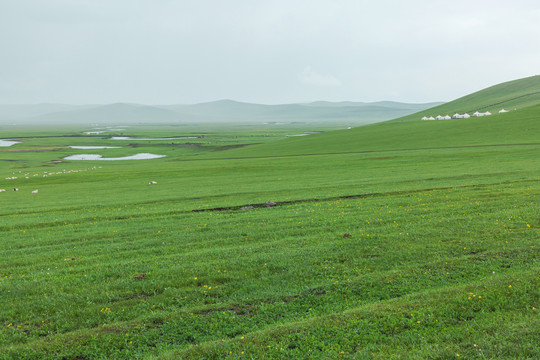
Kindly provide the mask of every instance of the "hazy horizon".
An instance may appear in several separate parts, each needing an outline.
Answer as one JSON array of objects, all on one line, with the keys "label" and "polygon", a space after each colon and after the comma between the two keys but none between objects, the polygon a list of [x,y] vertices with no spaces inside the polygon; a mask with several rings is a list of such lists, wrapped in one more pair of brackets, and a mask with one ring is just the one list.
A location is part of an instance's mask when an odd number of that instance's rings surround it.
[{"label": "hazy horizon", "polygon": [[411,103],[445,102],[498,83],[539,74],[540,48],[534,45],[540,32],[540,4],[533,0],[502,1],[430,1],[414,0],[402,3],[386,0],[374,3],[362,0],[345,0],[338,2],[328,0],[260,1],[231,0],[226,2],[214,0],[199,1],[97,0],[8,0],[0,2],[0,37],[5,55],[0,58],[0,104],[95,104],[132,103],[153,105],[174,104],[195,104],[226,99],[257,104],[289,104],[319,101],[349,101],[360,102],[393,101]]},{"label": "hazy horizon", "polygon": [[266,105],[270,106],[287,105],[310,105],[316,103],[326,103],[337,104],[341,103],[368,104],[374,104],[384,102],[402,103],[408,105],[437,104],[444,103],[444,101],[411,102],[407,102],[381,99],[374,101],[348,100],[329,101],[327,100],[317,100],[302,102],[280,103],[260,103],[240,101],[233,99],[215,99],[217,100],[212,100],[193,103],[152,103],[130,102],[116,101],[104,103],[80,103],[52,102],[30,103],[0,103],[0,106],[28,106],[51,105],[82,106],[98,106],[119,105],[124,104],[129,105],[156,106],[154,107],[167,106],[185,106],[206,104],[224,102],[229,102],[256,105]]}]

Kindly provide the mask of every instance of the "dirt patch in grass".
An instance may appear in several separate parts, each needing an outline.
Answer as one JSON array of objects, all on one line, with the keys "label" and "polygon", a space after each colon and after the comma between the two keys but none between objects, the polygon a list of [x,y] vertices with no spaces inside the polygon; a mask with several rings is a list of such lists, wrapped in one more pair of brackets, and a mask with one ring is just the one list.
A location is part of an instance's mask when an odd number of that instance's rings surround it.
[{"label": "dirt patch in grass", "polygon": [[394,157],[373,157],[371,158],[357,159],[357,161],[376,160],[386,160],[396,158]]},{"label": "dirt patch in grass", "polygon": [[230,305],[232,306],[225,307],[205,309],[200,310],[193,312],[193,314],[200,315],[206,315],[218,312],[223,312],[228,311],[233,312],[237,315],[241,316],[245,316],[251,314],[254,307],[254,306],[250,305],[244,306],[234,305]]}]

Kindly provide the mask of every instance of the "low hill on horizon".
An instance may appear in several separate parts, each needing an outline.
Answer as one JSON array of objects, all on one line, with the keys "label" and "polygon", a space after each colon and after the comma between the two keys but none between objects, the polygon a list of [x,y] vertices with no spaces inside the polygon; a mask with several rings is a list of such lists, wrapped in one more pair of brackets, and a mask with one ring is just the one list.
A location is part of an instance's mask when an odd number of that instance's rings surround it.
[{"label": "low hill on horizon", "polygon": [[55,113],[85,109],[96,107],[98,105],[75,105],[51,103],[42,103],[38,104],[0,104],[0,121],[13,121],[19,119],[25,119]]},{"label": "low hill on horizon", "polygon": [[359,125],[373,123],[387,120],[419,111],[440,103],[415,104],[384,101],[373,103],[347,102],[318,102],[302,104],[265,105],[239,102],[231,100],[220,100],[211,102],[189,105],[158,105],[152,106],[139,104],[121,103],[102,105],[83,105],[49,104],[25,105],[0,105],[0,123],[21,125],[29,124],[122,124],[143,123],[147,124],[170,123],[254,123],[277,122],[283,123],[298,122],[323,122],[327,123],[338,122]]},{"label": "low hill on horizon", "polygon": [[63,123],[67,124],[72,123],[78,124],[82,123],[111,124],[122,124],[148,122],[155,118],[157,122],[175,122],[179,120],[179,115],[173,111],[151,106],[134,104],[120,103],[102,105],[93,107],[45,114],[28,120],[33,121],[37,120],[41,123]]}]

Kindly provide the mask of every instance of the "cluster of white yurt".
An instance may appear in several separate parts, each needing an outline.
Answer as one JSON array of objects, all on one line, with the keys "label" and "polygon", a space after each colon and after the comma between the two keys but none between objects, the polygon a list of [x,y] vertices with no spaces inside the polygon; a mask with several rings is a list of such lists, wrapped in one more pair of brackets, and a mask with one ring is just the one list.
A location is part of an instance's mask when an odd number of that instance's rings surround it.
[{"label": "cluster of white yurt", "polygon": [[424,116],[421,120],[448,120],[452,118],[448,115],[444,116],[439,115],[434,118],[433,116],[428,117]]},{"label": "cluster of white yurt", "polygon": [[483,112],[479,112],[477,111],[471,116],[475,117],[479,117],[492,115],[492,113],[488,111],[481,113]]},{"label": "cluster of white yurt", "polygon": [[[440,120],[459,119],[463,119],[470,118],[471,116],[467,113],[462,114],[456,113],[451,117],[449,115],[443,116],[439,115],[435,117],[431,116],[427,117],[427,116],[422,117],[421,121],[422,120]],[[492,115],[492,113],[488,111],[484,112],[480,112],[476,111],[472,116],[472,117],[478,117],[487,116]],[[505,113],[510,111],[503,109],[502,109],[498,112],[501,113]]]},{"label": "cluster of white yurt", "polygon": [[448,115],[443,116],[439,115],[434,119],[439,120],[448,120],[452,118]]}]

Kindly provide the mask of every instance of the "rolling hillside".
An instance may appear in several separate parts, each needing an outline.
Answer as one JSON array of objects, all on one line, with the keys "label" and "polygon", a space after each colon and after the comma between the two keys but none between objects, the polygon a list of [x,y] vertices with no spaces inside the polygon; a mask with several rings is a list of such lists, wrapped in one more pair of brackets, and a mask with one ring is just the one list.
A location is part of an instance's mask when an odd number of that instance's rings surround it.
[{"label": "rolling hillside", "polygon": [[496,113],[503,108],[510,110],[519,110],[540,103],[540,75],[537,75],[498,84],[435,107],[427,109],[413,115],[407,116],[399,120],[415,120],[420,119],[424,116],[451,115],[455,113],[468,113],[472,115],[475,111],[488,111]]},{"label": "rolling hillside", "polygon": [[[267,144],[253,146],[207,155],[211,157],[247,157],[358,152],[386,150],[417,149],[448,147],[540,143],[540,75],[497,85],[428,110],[394,120],[346,130],[341,130],[299,138],[293,138]],[[435,121],[425,121],[419,120],[423,115],[458,112],[462,109],[492,109],[495,115],[484,117]],[[512,103],[512,110],[508,113],[499,114],[495,110]],[[486,107],[489,104],[499,104]]]}]

